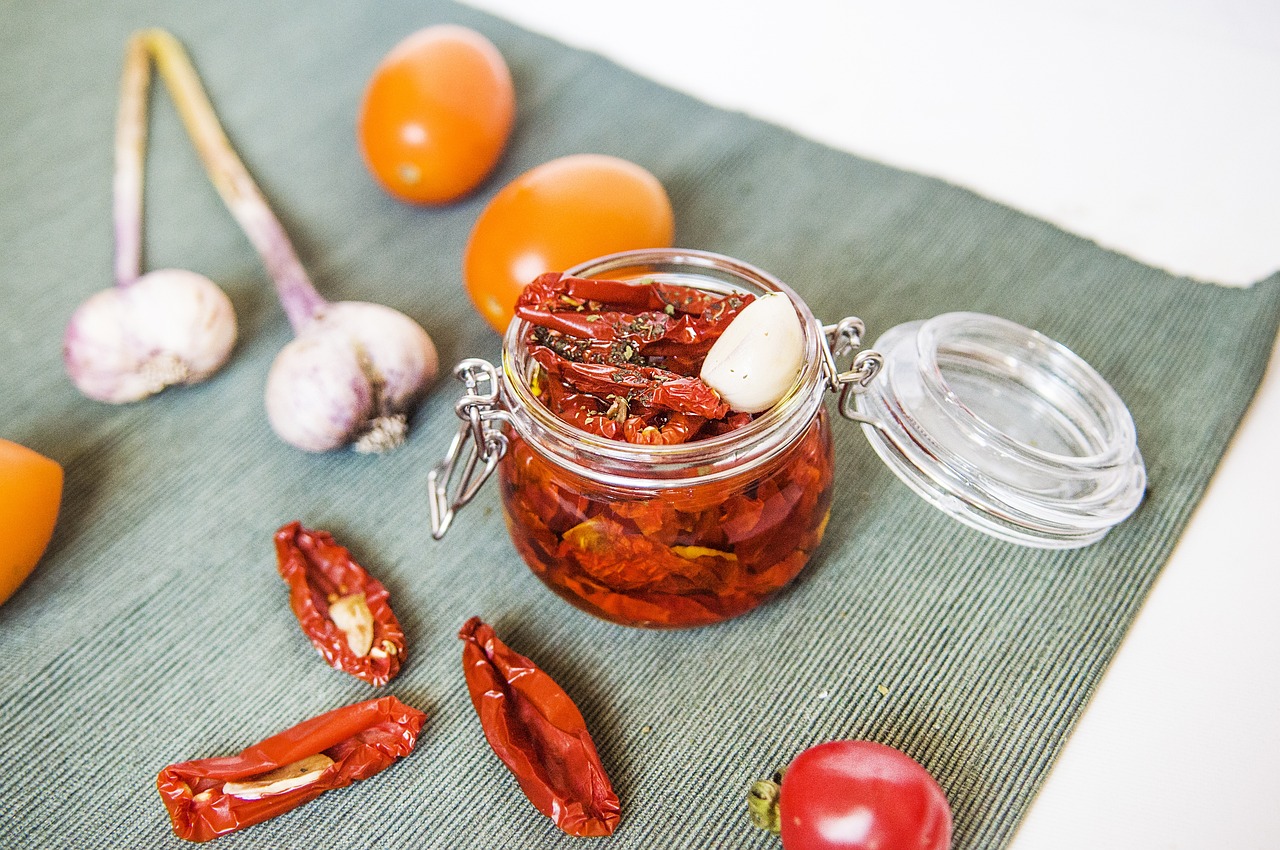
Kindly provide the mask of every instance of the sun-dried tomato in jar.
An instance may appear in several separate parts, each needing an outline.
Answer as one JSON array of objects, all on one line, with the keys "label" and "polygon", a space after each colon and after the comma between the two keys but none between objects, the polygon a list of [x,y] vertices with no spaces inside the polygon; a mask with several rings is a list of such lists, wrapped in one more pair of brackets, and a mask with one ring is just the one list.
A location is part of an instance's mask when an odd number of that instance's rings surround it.
[{"label": "sun-dried tomato in jar", "polygon": [[[689,627],[717,622],[750,611],[789,582],[803,568],[822,539],[829,515],[832,479],[831,437],[825,413],[821,410],[795,442],[772,459],[724,480],[645,490],[614,487],[565,470],[517,436],[499,468],[506,519],[514,545],[535,574],[563,598],[597,616],[627,625],[658,627]],[[699,456],[702,447],[696,442],[683,445]]]},{"label": "sun-dried tomato in jar", "polygon": [[[767,600],[800,572],[820,544],[829,518],[833,479],[832,441],[825,408],[824,330],[801,300],[778,280],[746,264],[703,252],[655,251],[613,255],[559,275],[543,276],[529,288],[505,337],[501,375],[486,371],[483,361],[465,361],[457,372],[470,388],[458,412],[476,411],[462,427],[449,462],[433,472],[433,513],[439,535],[475,489],[464,480],[458,489],[466,494],[450,504],[446,493],[464,444],[483,435],[489,456],[506,448],[497,468],[505,517],[513,544],[535,574],[562,598],[595,615],[625,625],[663,628],[701,626],[743,614]],[[775,402],[763,409],[735,410],[729,399],[698,378],[705,357],[732,322],[755,302],[780,299],[794,312],[798,349]],[[480,380],[491,382],[487,397],[476,388]],[[769,361],[776,337],[765,343]]]}]

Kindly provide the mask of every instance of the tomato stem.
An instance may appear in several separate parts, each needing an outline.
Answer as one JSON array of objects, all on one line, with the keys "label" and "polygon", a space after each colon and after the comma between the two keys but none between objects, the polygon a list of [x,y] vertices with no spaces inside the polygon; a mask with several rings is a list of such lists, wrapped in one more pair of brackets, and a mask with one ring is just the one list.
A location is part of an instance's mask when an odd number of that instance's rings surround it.
[{"label": "tomato stem", "polygon": [[139,277],[141,260],[143,157],[145,144],[146,96],[150,81],[149,60],[153,60],[172,97],[190,137],[215,188],[261,258],[275,284],[283,307],[296,334],[328,305],[309,280],[283,228],[229,142],[183,46],[169,33],[160,29],[146,29],[133,34],[127,49],[116,135],[116,168],[114,184],[117,284],[126,285]]},{"label": "tomato stem", "polygon": [[772,780],[759,780],[753,783],[748,792],[747,799],[748,811],[754,826],[779,835],[781,827],[780,804],[782,772],[778,770]]}]

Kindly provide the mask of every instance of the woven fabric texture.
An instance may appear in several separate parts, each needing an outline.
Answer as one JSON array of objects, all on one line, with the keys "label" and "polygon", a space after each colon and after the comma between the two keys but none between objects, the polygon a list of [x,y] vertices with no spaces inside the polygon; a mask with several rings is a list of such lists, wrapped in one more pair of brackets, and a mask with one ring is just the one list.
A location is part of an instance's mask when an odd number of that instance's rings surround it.
[{"label": "woven fabric texture", "polygon": [[[950,185],[839,153],[757,120],[712,108],[584,53],[444,2],[117,2],[0,0],[0,433],[65,464],[64,510],[51,548],[30,581],[0,610],[0,847],[178,847],[153,784],[165,763],[229,753],[326,710],[375,696],[370,686],[326,667],[300,633],[275,568],[271,534],[289,520],[331,530],[388,588],[411,645],[402,674],[384,690],[430,714],[416,753],[382,774],[219,842],[220,847],[547,848],[579,846],[534,811],[485,743],[463,684],[457,629],[470,614],[483,616],[513,648],[539,661],[580,704],[624,808],[611,848],[777,848],[745,819],[744,789],[812,743],[865,736],[905,750],[937,776],[955,810],[957,848],[998,848],[1009,841],[1201,496],[1261,376],[1280,316],[1280,278],[1232,291],[1174,278]],[[1151,482],[1140,511],[1096,546],[1047,553],[995,541],[940,515],[882,468],[855,426],[837,423],[838,485],[827,540],[809,568],[773,602],[731,623],[686,632],[635,631],[591,619],[546,591],[516,557],[492,486],[459,516],[444,543],[430,538],[424,479],[453,434],[456,387],[444,379],[417,414],[408,444],[388,456],[298,453],[271,434],[263,411],[264,376],[290,331],[260,264],[200,170],[166,94],[155,93],[147,195],[146,266],[192,268],[221,283],[237,307],[241,337],[229,365],[209,383],[118,408],[79,397],[60,368],[60,336],[74,306],[111,280],[111,145],[122,46],[133,28],[167,26],[188,46],[233,141],[281,217],[325,296],[386,303],[419,320],[436,339],[445,368],[465,356],[498,357],[499,339],[469,307],[460,285],[460,255],[475,217],[500,186],[541,161],[576,152],[614,153],[648,167],[670,190],[680,245],[736,255],[785,279],[827,321],[857,313],[875,334],[897,323],[959,309],[994,313],[1039,330],[1071,347],[1110,380],[1132,409]],[[364,172],[353,135],[357,105],[373,65],[404,34],[436,22],[459,22],[482,30],[505,53],[518,87],[519,119],[506,157],[478,194],[446,209],[415,209],[390,200]]]}]

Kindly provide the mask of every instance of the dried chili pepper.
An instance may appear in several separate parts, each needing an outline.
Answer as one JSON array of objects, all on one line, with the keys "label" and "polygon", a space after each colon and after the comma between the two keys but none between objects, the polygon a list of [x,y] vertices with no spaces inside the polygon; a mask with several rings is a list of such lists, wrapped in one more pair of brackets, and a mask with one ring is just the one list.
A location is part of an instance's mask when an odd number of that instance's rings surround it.
[{"label": "dried chili pepper", "polygon": [[328,663],[376,686],[384,685],[399,672],[406,650],[405,635],[389,604],[387,589],[354,560],[347,549],[338,544],[329,532],[305,529],[296,521],[279,528],[274,537],[280,574],[290,586],[290,603],[303,631]]},{"label": "dried chili pepper", "polygon": [[201,842],[262,822],[304,804],[325,792],[372,776],[412,751],[427,715],[388,696],[329,711],[249,747],[236,756],[199,759],[170,765],[159,772],[156,785],[179,838]]},{"label": "dried chili pepper", "polygon": [[561,830],[577,837],[612,835],[620,819],[619,801],[612,789],[581,714],[568,695],[550,677],[527,658],[509,649],[480,618],[471,618],[458,633],[464,642],[463,663],[468,689],[486,737],[495,753],[506,764],[533,805],[552,819]]}]

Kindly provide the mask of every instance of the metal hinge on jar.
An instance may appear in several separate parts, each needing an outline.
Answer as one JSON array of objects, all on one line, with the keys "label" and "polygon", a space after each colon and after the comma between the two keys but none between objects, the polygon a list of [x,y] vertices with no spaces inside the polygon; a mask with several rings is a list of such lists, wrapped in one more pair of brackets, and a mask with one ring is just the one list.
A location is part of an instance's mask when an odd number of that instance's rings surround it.
[{"label": "metal hinge on jar", "polygon": [[[455,413],[463,421],[451,442],[443,461],[428,473],[432,535],[437,540],[442,538],[449,527],[456,511],[471,501],[496,468],[508,448],[508,439],[501,429],[501,423],[510,421],[510,417],[499,401],[499,379],[495,367],[486,360],[473,358],[461,361],[454,369],[454,376],[465,384],[465,392],[455,405]],[[460,466],[461,472],[452,496],[448,493],[450,485]],[[465,451],[466,460],[460,463]]]},{"label": "metal hinge on jar", "polygon": [[841,372],[836,358],[846,357],[860,347],[866,328],[861,319],[850,316],[833,325],[824,325],[823,366],[829,390],[840,393],[839,412],[846,419],[872,425],[877,424],[856,411],[855,397],[866,390],[883,366],[884,358],[880,353],[872,349],[860,350],[854,357],[850,369]]}]

